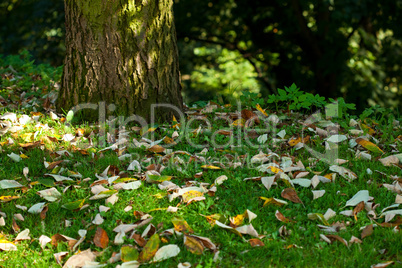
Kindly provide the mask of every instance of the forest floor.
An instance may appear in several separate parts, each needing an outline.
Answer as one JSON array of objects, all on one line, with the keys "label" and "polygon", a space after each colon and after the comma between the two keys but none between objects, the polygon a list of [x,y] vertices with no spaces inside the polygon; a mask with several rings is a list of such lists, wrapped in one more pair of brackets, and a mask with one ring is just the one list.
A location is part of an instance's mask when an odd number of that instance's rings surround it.
[{"label": "forest floor", "polygon": [[14,66],[1,68],[0,121],[0,267],[136,267],[140,266],[157,267],[372,267],[400,266],[402,262],[402,152],[401,117],[381,114],[372,108],[359,117],[347,114],[316,113],[305,109],[299,112],[282,107],[256,104],[253,100],[244,100],[242,108],[212,101],[187,110],[183,115],[163,124],[120,126],[113,120],[98,124],[79,123],[73,114],[58,115],[53,112],[54,90],[58,76],[52,77],[46,68],[37,73],[15,60]]}]

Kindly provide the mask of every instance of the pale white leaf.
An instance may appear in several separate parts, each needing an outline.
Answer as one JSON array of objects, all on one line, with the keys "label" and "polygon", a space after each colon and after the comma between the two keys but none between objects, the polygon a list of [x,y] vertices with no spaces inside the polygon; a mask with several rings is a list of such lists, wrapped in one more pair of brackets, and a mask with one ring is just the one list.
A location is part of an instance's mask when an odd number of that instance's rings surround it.
[{"label": "pale white leaf", "polygon": [[93,221],[91,222],[96,225],[101,225],[104,221],[104,220],[99,213],[97,214],[96,215]]},{"label": "pale white leaf", "polygon": [[271,186],[274,184],[275,176],[272,176],[268,177],[261,177],[261,181],[264,186],[265,186],[267,190],[270,190]]},{"label": "pale white leaf", "polygon": [[0,189],[3,189],[16,188],[24,186],[22,185],[18,182],[14,180],[0,180]]},{"label": "pale white leaf", "polygon": [[229,178],[225,175],[222,175],[215,179],[214,183],[217,185],[219,185],[223,183],[224,181],[228,179]]},{"label": "pale white leaf", "polygon": [[20,162],[22,159],[20,156],[14,153],[11,153],[6,156],[10,157],[13,161],[17,162]]},{"label": "pale white leaf", "polygon": [[129,165],[127,169],[129,171],[136,171],[141,172],[141,167],[140,163],[136,160],[133,160]]},{"label": "pale white leaf", "polygon": [[64,265],[63,268],[80,267],[84,266],[87,262],[91,262],[95,260],[96,259],[96,255],[90,250],[92,249],[88,249],[86,250],[81,252],[70,257]]},{"label": "pale white leaf", "polygon": [[367,190],[361,190],[355,194],[351,199],[347,201],[345,207],[350,206],[355,206],[361,202],[363,201],[365,203],[372,199],[369,195],[369,191]]},{"label": "pale white leaf", "polygon": [[313,193],[313,199],[316,199],[321,197],[325,194],[325,190],[314,190],[312,191]]},{"label": "pale white leaf", "polygon": [[31,238],[29,235],[30,231],[29,229],[26,229],[24,230],[18,234],[16,238],[15,237],[15,241],[28,240],[32,239]]},{"label": "pale white leaf", "polygon": [[329,207],[323,216],[324,216],[324,217],[327,221],[333,217],[336,216],[336,212],[334,211],[330,208]]},{"label": "pale white leaf", "polygon": [[347,140],[347,137],[344,135],[333,135],[326,139],[328,142],[337,143],[343,142],[343,141]]},{"label": "pale white leaf", "polygon": [[259,236],[257,232],[252,225],[253,224],[248,224],[250,225],[245,225],[235,228],[237,231],[243,234],[247,234],[258,238]]},{"label": "pale white leaf", "polygon": [[42,211],[44,206],[45,206],[46,203],[42,202],[44,203],[38,203],[32,206],[28,211],[29,213],[34,214],[38,214]]},{"label": "pale white leaf", "polygon": [[176,245],[172,244],[168,245],[167,245],[160,248],[158,250],[155,254],[154,259],[153,257],[153,262],[158,262],[167,259],[177,256],[180,252],[180,248]]},{"label": "pale white leaf", "polygon": [[45,247],[47,243],[51,242],[51,238],[47,237],[49,236],[41,235],[39,238],[39,242],[43,250],[44,248]]},{"label": "pale white leaf", "polygon": [[61,193],[57,191],[57,189],[53,187],[51,188],[36,192],[40,195],[40,196],[50,202],[53,202],[61,198]]},{"label": "pale white leaf", "polygon": [[293,179],[292,182],[294,184],[296,184],[306,188],[311,186],[311,180],[309,179],[305,179],[299,178],[301,179]]},{"label": "pale white leaf", "polygon": [[64,181],[72,181],[74,180],[68,177],[63,176],[55,174],[45,174],[46,176],[50,176],[54,178],[57,182]]}]

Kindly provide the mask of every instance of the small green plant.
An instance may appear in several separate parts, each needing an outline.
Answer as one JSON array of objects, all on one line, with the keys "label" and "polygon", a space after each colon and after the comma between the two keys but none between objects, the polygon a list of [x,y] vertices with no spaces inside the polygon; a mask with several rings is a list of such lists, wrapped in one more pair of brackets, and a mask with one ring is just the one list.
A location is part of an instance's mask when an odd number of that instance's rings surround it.
[{"label": "small green plant", "polygon": [[240,100],[242,104],[248,107],[255,107],[257,104],[262,105],[264,104],[264,100],[261,98],[260,97],[258,93],[251,92],[247,91],[244,91],[240,97]]},{"label": "small green plant", "polygon": [[285,108],[285,107],[289,110],[307,110],[312,111],[313,107],[315,109],[324,107],[326,104],[325,97],[322,97],[317,94],[315,95],[310,93],[306,93],[302,91],[293,83],[290,87],[286,87],[283,89],[278,89],[278,95],[272,94],[268,96],[267,104],[275,104],[275,109],[277,110],[280,108]]},{"label": "small green plant", "polygon": [[340,97],[335,100],[331,98],[329,98],[329,102],[332,103],[336,103],[338,112],[338,117],[341,118],[347,118],[348,116],[347,110],[354,110],[356,109],[355,104],[351,103],[346,103],[344,99],[341,97]]}]

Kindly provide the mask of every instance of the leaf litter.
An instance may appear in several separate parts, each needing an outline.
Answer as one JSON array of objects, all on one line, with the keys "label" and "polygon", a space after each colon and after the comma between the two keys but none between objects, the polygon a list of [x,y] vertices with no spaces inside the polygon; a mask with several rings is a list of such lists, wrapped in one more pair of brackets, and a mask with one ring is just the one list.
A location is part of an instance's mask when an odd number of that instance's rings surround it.
[{"label": "leaf litter", "polygon": [[[243,184],[261,183],[265,196],[257,196],[263,203],[264,210],[274,206],[273,216],[283,224],[277,231],[285,238],[293,232],[286,227],[298,222],[292,218],[286,217],[277,208],[289,214],[296,207],[290,203],[299,204],[305,209],[304,218],[319,222],[316,229],[322,231],[318,238],[330,244],[337,241],[349,248],[354,243],[365,243],[375,231],[375,226],[387,223],[397,229],[402,222],[397,216],[402,214],[396,205],[401,204],[402,182],[400,176],[393,174],[383,174],[388,183],[378,184],[394,194],[395,205],[391,204],[380,213],[376,212],[375,196],[371,197],[366,189],[360,190],[348,199],[342,197],[343,207],[354,207],[351,211],[338,210],[339,214],[330,208],[322,208],[324,213],[310,211],[310,205],[317,199],[325,199],[328,195],[325,184],[346,184],[337,178],[337,174],[349,184],[360,178],[361,172],[346,160],[338,159],[328,167],[319,166],[317,158],[302,159],[286,154],[286,149],[300,150],[304,146],[324,137],[323,144],[329,148],[335,144],[339,146],[348,142],[349,149],[358,157],[378,162],[384,166],[400,168],[401,154],[396,148],[400,147],[400,138],[386,146],[374,140],[375,132],[357,137],[353,133],[360,135],[366,130],[360,131],[358,123],[350,133],[332,135],[317,126],[310,126],[312,136],[289,136],[284,128],[276,135],[281,139],[273,139],[271,144],[266,134],[256,134],[256,140],[259,145],[270,143],[265,152],[261,149],[253,155],[238,156],[235,151],[209,148],[194,153],[183,150],[173,150],[165,147],[176,146],[181,133],[176,132],[153,140],[144,137],[162,130],[177,129],[177,124],[152,127],[141,129],[143,136],[132,139],[135,149],[146,155],[146,159],[132,160],[133,154],[127,153],[125,132],[121,131],[121,138],[110,140],[108,146],[102,149],[89,146],[78,148],[78,141],[90,141],[92,137],[83,130],[58,136],[43,135],[27,132],[21,141],[15,134],[31,123],[37,130],[46,131],[52,128],[37,121],[43,114],[22,115],[7,113],[1,118],[8,129],[0,135],[13,134],[0,144],[3,149],[17,145],[17,151],[9,153],[7,157],[15,163],[28,163],[31,150],[39,148],[53,156],[44,161],[42,179],[35,176],[26,166],[21,174],[24,178],[0,179],[0,189],[21,194],[0,196],[0,202],[9,204],[17,201],[28,191],[35,191],[42,201],[25,208],[28,213],[41,215],[43,221],[52,202],[61,202],[61,208],[73,212],[97,209],[97,213],[86,226],[86,230],[81,230],[74,239],[59,233],[50,238],[45,235],[32,238],[29,229],[20,230],[15,223],[16,236],[13,243],[0,236],[0,251],[19,250],[20,241],[37,239],[43,249],[50,243],[55,247],[59,242],[68,244],[70,252],[55,253],[55,260],[65,267],[79,267],[90,264],[101,265],[94,260],[107,248],[115,244],[121,249],[108,259],[109,263],[121,262],[121,266],[136,267],[143,263],[161,262],[177,256],[184,249],[196,255],[204,254],[205,249],[217,254],[221,249],[210,238],[194,235],[202,231],[189,225],[182,216],[174,216],[170,223],[159,223],[157,229],[151,222],[155,219],[149,213],[161,211],[177,214],[180,209],[198,202],[205,204],[218,194],[223,194],[234,178],[232,170],[246,168],[245,158],[249,157],[253,172],[257,172],[260,176],[243,178]],[[108,210],[119,204],[122,191],[129,191],[134,194],[142,188],[151,187],[155,184],[161,191],[159,198],[166,198],[170,203],[176,202],[175,206],[154,209],[147,213],[135,211],[134,216],[137,220],[130,222],[118,221],[114,223],[104,219]],[[231,216],[218,214],[200,215],[199,221],[207,221],[212,228],[224,229],[237,235],[241,241],[249,243],[251,247],[264,247],[268,241],[265,234],[259,234],[250,221],[259,221],[258,214],[246,209],[243,213]],[[106,152],[115,152],[120,161],[129,163],[121,170],[111,164],[100,174],[93,173],[90,178],[83,178],[79,172],[65,168],[77,153],[91,162],[101,158]],[[287,125],[291,123],[270,116],[258,105],[254,109],[243,109],[240,116],[230,112],[221,113],[234,119],[233,126],[251,133],[254,125],[273,121]],[[366,225],[360,232],[361,240],[352,235],[348,243],[343,237],[349,229],[348,217],[353,217],[358,223],[363,212],[375,223]],[[213,160],[209,152],[227,154],[229,161],[225,165]],[[87,191],[80,199],[64,199],[68,191]],[[212,104],[201,110],[196,111],[199,115],[215,113],[219,106]],[[187,161],[197,163],[198,167],[193,174],[186,172]],[[54,152],[47,149],[50,144],[69,144],[61,150]],[[200,125],[192,134],[194,138],[201,137],[206,130]],[[63,126],[62,116],[51,112],[53,121]],[[175,236],[182,237],[183,242],[176,244],[167,244]],[[227,132],[220,130],[219,134],[226,137],[236,135],[234,130]],[[113,232],[106,231],[102,226],[107,223],[113,225]],[[1,219],[7,227],[10,222],[3,212]],[[166,164],[173,164],[175,171],[166,172]],[[210,176],[215,173],[212,180],[203,181],[204,175]],[[100,250],[94,253],[89,247],[91,243]],[[390,156],[384,156],[387,148],[393,148]],[[177,174],[184,174],[186,181],[180,181]],[[310,188],[310,194],[303,193],[303,188]],[[72,115],[68,113],[66,122],[72,121]],[[147,225],[142,235],[136,233]],[[125,244],[129,237],[135,244]],[[169,224],[171,229],[162,228],[163,224]],[[130,212],[136,205],[132,204],[126,212]],[[291,243],[287,248],[300,248]],[[25,219],[22,213],[16,218]],[[72,169],[83,163],[77,162]],[[331,221],[334,217],[341,221]],[[71,252],[71,257],[64,259]],[[91,186],[86,186],[89,181]]]}]

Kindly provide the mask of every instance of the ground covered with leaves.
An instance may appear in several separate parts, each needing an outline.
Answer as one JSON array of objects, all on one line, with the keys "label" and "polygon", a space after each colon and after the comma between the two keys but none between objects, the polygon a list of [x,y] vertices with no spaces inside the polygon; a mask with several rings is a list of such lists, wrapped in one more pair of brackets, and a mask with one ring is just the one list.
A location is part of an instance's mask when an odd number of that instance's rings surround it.
[{"label": "ground covered with leaves", "polygon": [[368,109],[359,116],[350,116],[347,110],[354,107],[339,100],[335,102],[300,91],[293,85],[269,97],[267,102],[249,95],[241,104],[203,103],[187,109],[183,117],[165,123],[142,126],[119,124],[116,118],[101,124],[79,123],[71,112],[64,115],[53,113],[59,75],[43,66],[32,68],[32,63],[23,63],[20,58],[8,58],[1,61],[0,124],[0,267],[139,267],[268,267],[272,266],[311,267],[373,267],[400,266],[402,262],[402,235],[400,229],[402,222],[402,131],[399,117],[377,107]]}]

